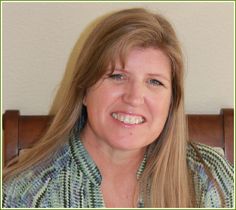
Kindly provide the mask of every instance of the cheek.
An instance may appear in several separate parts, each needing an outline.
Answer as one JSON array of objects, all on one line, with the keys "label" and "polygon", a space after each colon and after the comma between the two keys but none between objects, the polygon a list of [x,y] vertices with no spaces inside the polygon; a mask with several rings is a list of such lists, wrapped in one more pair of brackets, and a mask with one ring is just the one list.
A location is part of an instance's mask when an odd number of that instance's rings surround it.
[{"label": "cheek", "polygon": [[166,93],[168,94],[159,95],[157,98],[157,96],[152,98],[151,103],[150,101],[152,112],[152,114],[157,117],[158,116],[162,118],[166,118],[168,114],[171,101],[171,93]]},{"label": "cheek", "polygon": [[104,85],[94,89],[89,90],[83,100],[83,103],[87,108],[88,109],[93,112],[97,112],[99,113],[103,112],[113,106],[119,99],[122,93],[121,91],[116,88],[112,87],[108,87]]},{"label": "cheek", "polygon": [[97,96],[98,96],[97,100],[101,101],[99,102],[107,105],[109,105],[117,101],[121,96],[123,92],[123,89],[120,87],[118,87],[110,85],[104,84],[104,86],[100,88],[98,92],[97,91]]}]

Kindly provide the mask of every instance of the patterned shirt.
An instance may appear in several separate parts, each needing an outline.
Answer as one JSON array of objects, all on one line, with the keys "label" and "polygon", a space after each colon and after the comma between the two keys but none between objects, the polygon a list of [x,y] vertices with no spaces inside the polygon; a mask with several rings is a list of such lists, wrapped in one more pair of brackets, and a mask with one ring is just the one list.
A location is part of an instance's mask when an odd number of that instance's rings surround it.
[{"label": "patterned shirt", "polygon": [[[104,208],[105,206],[102,193],[100,188],[102,177],[97,167],[78,137],[72,136],[69,142],[63,146],[60,150],[55,153],[51,159],[31,168],[8,180],[3,185],[3,207],[8,208]],[[233,169],[229,163],[220,155],[211,148],[203,145],[198,145],[199,152],[207,165],[210,169],[214,177],[219,184],[226,199],[226,207],[232,207],[234,198],[233,191]],[[189,146],[187,154],[187,158],[188,164],[194,175],[194,183],[198,205],[200,207],[220,207],[220,198],[218,193],[214,186],[209,180],[203,168],[203,165],[198,160],[193,148]],[[144,158],[137,173],[138,178],[144,169],[146,160]],[[137,207],[144,207],[141,199]]]}]

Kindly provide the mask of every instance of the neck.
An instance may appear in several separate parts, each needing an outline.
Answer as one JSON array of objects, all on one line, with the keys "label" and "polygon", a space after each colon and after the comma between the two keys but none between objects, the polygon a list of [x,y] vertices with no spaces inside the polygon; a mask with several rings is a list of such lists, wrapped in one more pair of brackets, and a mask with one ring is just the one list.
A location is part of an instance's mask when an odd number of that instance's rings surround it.
[{"label": "neck", "polygon": [[137,203],[138,195],[138,191],[137,172],[144,157],[145,148],[134,150],[123,150],[112,147],[107,143],[87,134],[82,133],[81,136],[82,141],[89,154],[98,167],[102,177],[101,190],[103,194],[106,207],[136,207]]},{"label": "neck", "polygon": [[133,174],[136,175],[136,173],[143,159],[145,151],[145,149],[128,151],[118,150],[111,147],[98,141],[94,140],[90,141],[89,139],[83,137],[82,141],[89,154],[92,158],[101,172],[102,176],[104,176],[107,174],[112,175],[113,173],[115,177],[116,174],[124,174],[129,175]]}]

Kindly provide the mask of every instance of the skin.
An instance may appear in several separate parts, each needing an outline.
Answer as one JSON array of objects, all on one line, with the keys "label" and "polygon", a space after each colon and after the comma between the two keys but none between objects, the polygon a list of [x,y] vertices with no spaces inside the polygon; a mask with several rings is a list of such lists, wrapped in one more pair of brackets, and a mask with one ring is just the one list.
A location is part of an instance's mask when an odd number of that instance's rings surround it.
[{"label": "skin", "polygon": [[[89,89],[84,99],[84,104],[87,108],[88,116],[88,121],[81,135],[83,143],[97,165],[103,177],[101,188],[103,194],[106,207],[134,207],[136,204],[135,194],[137,183],[136,173],[141,162],[147,146],[157,139],[163,128],[168,115],[171,98],[171,66],[169,58],[160,49],[148,48],[145,49],[135,48],[130,51],[127,57],[125,68],[123,70],[120,64],[117,60],[114,72],[109,72],[101,78],[99,82]],[[111,115],[115,113],[121,116],[145,120],[141,123],[137,124],[130,124],[116,119]]]}]

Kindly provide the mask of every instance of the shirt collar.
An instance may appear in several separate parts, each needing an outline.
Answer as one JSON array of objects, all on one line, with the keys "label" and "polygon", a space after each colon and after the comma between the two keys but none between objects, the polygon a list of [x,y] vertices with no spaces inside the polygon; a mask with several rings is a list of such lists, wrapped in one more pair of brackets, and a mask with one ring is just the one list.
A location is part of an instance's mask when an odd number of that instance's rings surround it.
[{"label": "shirt collar", "polygon": [[146,152],[142,161],[140,165],[136,174],[138,180],[140,178],[145,168],[147,160],[147,152]]},{"label": "shirt collar", "polygon": [[72,154],[72,157],[76,163],[78,168],[96,185],[98,186],[101,184],[102,178],[100,172],[95,163],[90,156],[82,143],[79,137],[79,135],[72,134],[69,142],[71,154]]}]

